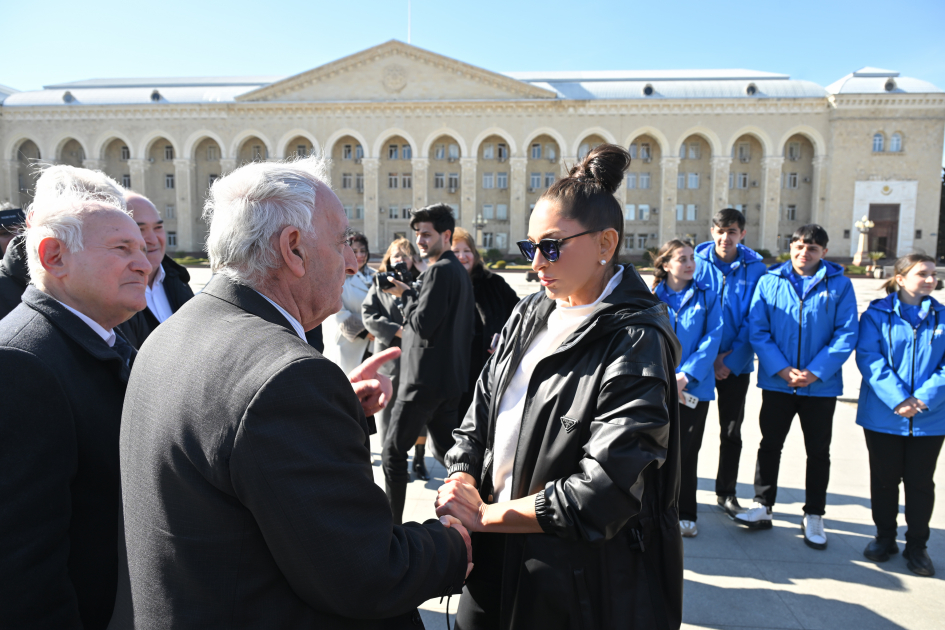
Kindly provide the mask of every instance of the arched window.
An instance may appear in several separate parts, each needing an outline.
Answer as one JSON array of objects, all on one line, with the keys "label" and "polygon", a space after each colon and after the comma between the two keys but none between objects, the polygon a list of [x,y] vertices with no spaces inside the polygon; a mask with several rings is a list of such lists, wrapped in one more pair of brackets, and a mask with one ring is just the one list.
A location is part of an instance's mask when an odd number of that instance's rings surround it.
[{"label": "arched window", "polygon": [[873,137],[873,152],[884,152],[884,136],[880,133],[876,133]]},{"label": "arched window", "polygon": [[579,146],[578,155],[578,160],[583,160],[588,154],[590,150],[590,146],[589,143],[583,143]]},{"label": "arched window", "polygon": [[892,152],[900,152],[902,149],[902,139],[900,133],[894,133],[891,137],[889,151]]}]

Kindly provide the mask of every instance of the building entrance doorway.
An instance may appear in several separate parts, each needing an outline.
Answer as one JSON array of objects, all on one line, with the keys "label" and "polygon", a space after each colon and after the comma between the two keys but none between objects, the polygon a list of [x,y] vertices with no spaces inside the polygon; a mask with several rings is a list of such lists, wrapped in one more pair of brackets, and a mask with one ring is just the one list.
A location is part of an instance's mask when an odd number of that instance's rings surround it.
[{"label": "building entrance doorway", "polygon": [[868,246],[870,252],[879,251],[884,253],[886,258],[896,259],[897,255],[897,246],[900,208],[900,204],[869,204],[869,219],[875,224],[868,234]]}]

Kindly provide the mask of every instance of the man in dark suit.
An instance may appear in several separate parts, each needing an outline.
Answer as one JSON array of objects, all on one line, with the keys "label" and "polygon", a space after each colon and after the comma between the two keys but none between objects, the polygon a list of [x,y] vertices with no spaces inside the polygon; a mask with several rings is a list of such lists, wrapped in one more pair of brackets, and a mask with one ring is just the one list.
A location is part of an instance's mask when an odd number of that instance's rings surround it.
[{"label": "man in dark suit", "polygon": [[439,461],[453,445],[452,431],[459,426],[459,399],[467,388],[474,324],[475,305],[472,284],[468,273],[451,251],[452,232],[456,228],[451,208],[445,204],[438,204],[414,211],[411,221],[419,251],[431,263],[421,276],[419,292],[403,283],[393,279],[395,287],[385,290],[396,297],[404,317],[400,383],[382,453],[387,492],[395,522],[401,522],[409,477],[406,455],[423,430],[428,431],[434,447],[434,453]]},{"label": "man in dark suit", "polygon": [[340,309],[345,274],[356,272],[356,260],[348,242],[350,232],[342,205],[328,187],[326,163],[315,157],[291,163],[251,163],[216,181],[210,192],[208,251],[215,276],[204,290],[153,332],[137,358],[125,401],[120,440],[125,526],[135,627],[144,630],[170,628],[391,628],[422,626],[416,607],[424,600],[460,590],[471,556],[467,533],[457,522],[392,525],[389,504],[373,479],[365,414],[379,410],[390,391],[389,379],[375,374],[379,364],[399,353],[395,348],[352,377],[357,393],[340,369],[305,342],[305,331]]},{"label": "man in dark suit", "polygon": [[25,242],[32,284],[26,288],[20,304],[0,322],[0,380],[6,392],[0,426],[0,626],[12,628],[105,629],[113,613],[119,562],[120,487],[117,445],[122,405],[134,350],[114,329],[144,306],[146,280],[151,270],[140,233],[132,218],[120,208],[121,198],[111,200],[79,190],[67,193],[35,202],[31,208]]},{"label": "man in dark suit", "polygon": [[125,195],[126,203],[140,229],[147,247],[147,255],[152,268],[146,292],[147,307],[123,325],[121,331],[138,350],[153,330],[179,310],[182,305],[195,295],[189,285],[190,275],[185,268],[166,255],[166,235],[163,220],[153,203],[142,195],[129,191]]}]

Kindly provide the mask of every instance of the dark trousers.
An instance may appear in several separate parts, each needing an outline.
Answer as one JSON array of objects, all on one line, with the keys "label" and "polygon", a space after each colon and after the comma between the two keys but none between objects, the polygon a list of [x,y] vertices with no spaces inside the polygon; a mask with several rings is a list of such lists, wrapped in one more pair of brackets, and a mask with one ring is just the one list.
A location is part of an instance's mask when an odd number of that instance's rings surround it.
[{"label": "dark trousers", "polygon": [[502,580],[506,535],[495,533],[473,533],[472,537],[474,569],[465,583],[455,619],[455,630],[493,630],[499,628],[502,593]]},{"label": "dark trousers", "polygon": [[740,375],[731,374],[725,379],[716,381],[720,430],[720,441],[719,462],[715,486],[715,493],[721,497],[736,496],[737,477],[742,446],[741,429],[744,420],[746,396],[750,383],[750,373]]},{"label": "dark trousers", "polygon": [[899,483],[903,482],[905,493],[905,516],[908,529],[905,536],[907,547],[924,550],[930,535],[929,523],[933,512],[935,486],[933,477],[937,461],[945,436],[905,436],[882,433],[864,429],[870,462],[872,516],[877,528],[877,537],[895,540],[897,536],[899,504]]},{"label": "dark trousers", "polygon": [[382,455],[382,461],[388,493],[395,524],[401,524],[406,494],[406,487],[410,478],[407,463],[408,453],[425,427],[428,432],[433,446],[433,454],[442,463],[443,456],[455,444],[451,432],[459,426],[458,411],[459,397],[451,398],[426,398],[408,401],[397,399],[394,405],[386,433]]},{"label": "dark trousers", "polygon": [[777,491],[781,452],[795,415],[799,416],[807,457],[804,513],[824,516],[830,465],[829,449],[832,436],[832,424],[836,401],[836,397],[814,397],[763,390],[760,417],[761,441],[758,451],[754,486],[756,495],[755,501],[770,507],[775,505]]},{"label": "dark trousers", "polygon": [[680,489],[680,495],[678,508],[680,520],[697,521],[697,506],[696,495],[698,479],[698,455],[702,443],[709,405],[709,401],[700,401],[694,409],[681,404],[679,406],[679,415],[681,436],[680,451],[681,472]]}]

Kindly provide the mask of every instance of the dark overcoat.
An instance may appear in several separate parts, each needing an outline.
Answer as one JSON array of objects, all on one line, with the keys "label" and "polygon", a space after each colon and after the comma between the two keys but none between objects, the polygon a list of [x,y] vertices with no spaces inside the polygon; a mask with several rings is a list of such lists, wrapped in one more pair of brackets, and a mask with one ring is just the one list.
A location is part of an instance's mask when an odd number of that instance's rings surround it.
[{"label": "dark overcoat", "polygon": [[20,304],[22,295],[30,281],[28,269],[24,235],[19,235],[10,241],[0,264],[0,320]]}]

